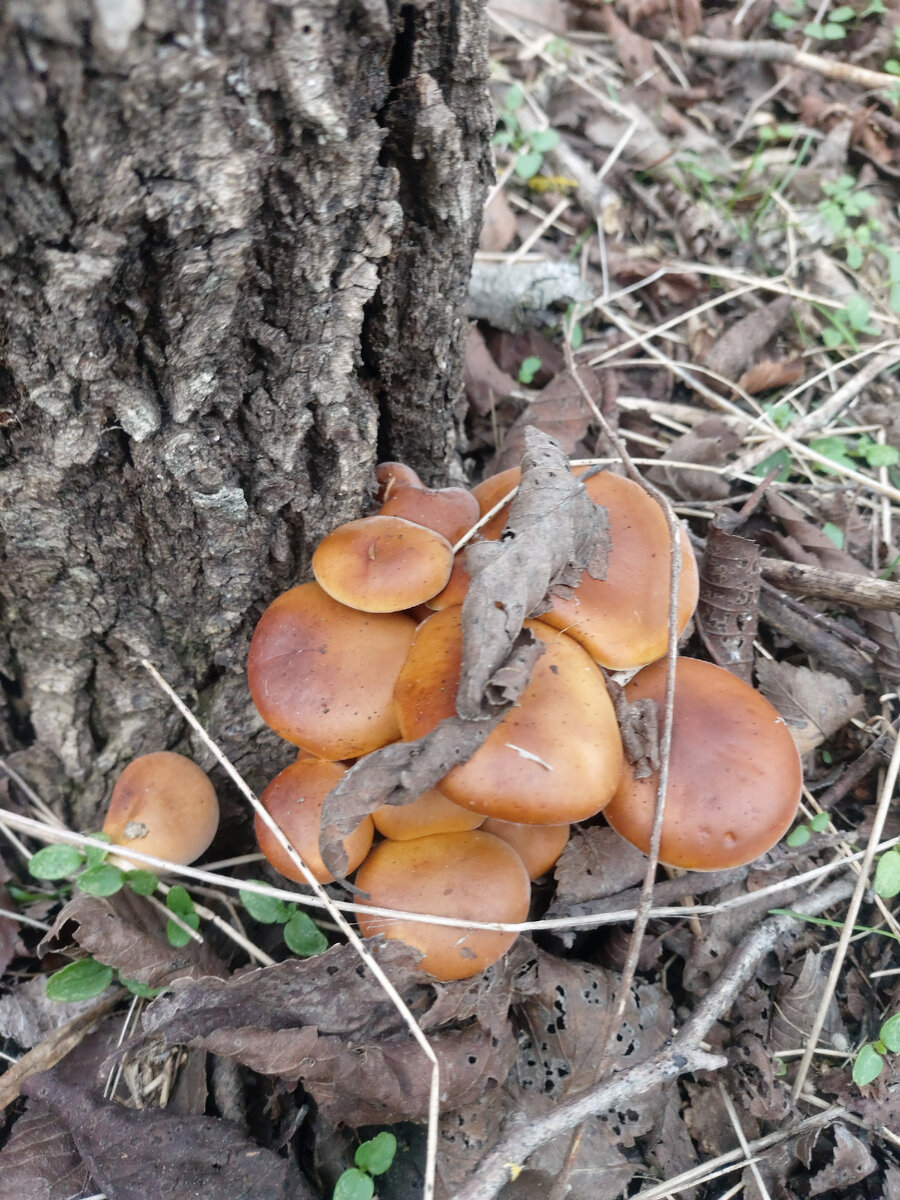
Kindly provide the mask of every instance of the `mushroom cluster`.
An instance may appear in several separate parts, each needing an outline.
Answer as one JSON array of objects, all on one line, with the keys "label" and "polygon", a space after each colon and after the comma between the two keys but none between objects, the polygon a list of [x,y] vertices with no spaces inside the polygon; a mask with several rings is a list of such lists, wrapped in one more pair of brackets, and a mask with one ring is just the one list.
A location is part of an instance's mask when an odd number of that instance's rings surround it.
[{"label": "mushroom cluster", "polygon": [[[343,843],[358,888],[372,908],[483,922],[521,923],[530,909],[530,882],[551,868],[567,842],[570,825],[603,811],[621,836],[648,851],[658,775],[639,779],[626,761],[617,720],[602,669],[638,671],[626,688],[626,697],[661,699],[665,673],[670,548],[667,524],[659,507],[637,484],[604,470],[583,480],[590,498],[607,509],[611,544],[606,578],[600,582],[585,573],[569,599],[554,599],[549,611],[525,623],[544,648],[525,691],[477,751],[411,805],[377,809]],[[275,778],[261,796],[265,807],[320,882],[332,881],[317,846],[323,801],[354,760],[396,740],[417,740],[455,712],[462,650],[461,609],[469,578],[454,544],[518,485],[519,470],[505,471],[473,489],[429,489],[403,464],[383,463],[377,470],[379,512],[342,526],[322,540],[312,559],[315,581],[294,587],[271,603],[254,630],[247,670],[252,697],[265,723],[298,749],[298,759]],[[800,763],[788,728],[764,698],[724,670],[700,661],[680,659],[676,675],[675,722],[661,861],[673,866],[714,869],[746,863],[772,846],[790,826],[800,796]],[[441,926],[362,911],[358,921],[363,934],[400,938],[422,951],[421,968],[442,981],[472,976],[504,955],[515,935]],[[698,571],[689,542],[683,533],[677,628],[684,631],[698,598]],[[259,846],[275,868],[290,879],[299,878],[288,857],[258,820]],[[478,531],[481,538],[500,539],[507,519],[507,504]]]}]

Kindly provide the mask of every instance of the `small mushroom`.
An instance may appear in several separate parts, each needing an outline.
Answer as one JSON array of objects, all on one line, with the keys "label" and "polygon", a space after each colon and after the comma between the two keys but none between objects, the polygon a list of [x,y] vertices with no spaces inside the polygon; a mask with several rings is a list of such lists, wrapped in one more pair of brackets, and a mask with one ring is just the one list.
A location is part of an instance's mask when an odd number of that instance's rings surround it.
[{"label": "small mushroom", "polygon": [[366,614],[337,603],[315,583],[306,583],[279,596],[262,615],[253,635],[248,660],[248,676],[251,695],[263,720],[283,738],[324,759],[339,760],[359,757],[400,737],[393,699],[393,687],[415,634],[415,621],[403,613]]},{"label": "small mushroom", "polygon": [[[356,884],[372,906],[465,920],[518,923],[526,918],[530,902],[530,883],[526,869],[515,851],[500,839],[477,831],[437,834],[405,841],[384,841],[374,848],[357,873]],[[514,941],[517,934],[429,925],[409,919],[369,915],[363,910],[358,913],[359,928],[368,938],[379,934],[405,942],[424,953],[419,967],[439,980],[447,981],[471,977],[500,959]]]},{"label": "small mushroom", "polygon": [[[670,536],[663,510],[638,484],[606,470],[583,481],[591,500],[607,509],[609,521],[610,550],[605,580],[595,580],[585,571],[570,598],[552,597],[551,609],[540,618],[580,642],[599,665],[611,670],[624,670],[643,666],[665,655],[667,643],[670,549]],[[678,599],[677,626],[681,634],[697,604],[699,583],[696,561],[686,534],[680,529],[682,560]]]},{"label": "small mushroom", "polygon": [[554,865],[568,842],[571,825],[539,825],[510,822],[487,818],[480,828],[485,832],[500,838],[512,847],[522,860],[532,880],[539,878]]},{"label": "small mushroom", "polygon": [[[325,798],[346,774],[346,768],[335,762],[306,760],[288,765],[267,787],[260,798],[261,802],[318,881],[322,883],[331,883],[335,879],[323,862],[318,848],[322,809]],[[307,881],[260,816],[256,814],[254,828],[260,849],[272,866],[287,878],[301,883]],[[348,859],[347,874],[356,869],[368,852],[374,836],[373,821],[367,815],[342,843]]]},{"label": "small mushroom", "polygon": [[382,835],[393,840],[406,840],[431,834],[472,830],[484,823],[484,817],[452,802],[436,789],[431,789],[411,803],[403,805],[385,804],[374,810],[372,818],[376,828]]},{"label": "small mushroom", "polygon": [[[125,768],[116,782],[102,829],[118,847],[131,849],[178,864],[189,864],[201,856],[213,841],[218,827],[219,809],[214,788],[204,771],[188,758],[174,752],[160,751],[138,757]],[[126,859],[124,866],[129,869],[143,865]],[[121,852],[115,857],[120,860],[125,857]]]},{"label": "small mushroom", "polygon": [[[746,864],[767,851],[782,837],[793,821],[801,793],[802,771],[798,753],[786,722],[761,694],[726,670],[700,660],[678,658],[676,668],[672,743],[660,854],[661,863],[692,870],[717,870]],[[658,783],[658,772],[637,780],[632,767],[626,766],[614,797],[603,812],[617,833],[645,853],[649,851]],[[653,699],[662,715],[667,664],[658,661],[640,671],[624,689],[627,700]]]},{"label": "small mushroom", "polygon": [[452,544],[465,534],[479,519],[479,505],[473,494],[465,489],[454,487],[431,489],[400,484],[396,484],[380,509],[379,514],[397,516],[440,533]]},{"label": "small mushroom", "polygon": [[369,613],[399,612],[429,600],[446,586],[453,564],[453,547],[445,537],[431,529],[396,516],[372,516],[349,522],[339,527],[321,541],[313,554],[312,565],[317,582],[332,598],[349,607]]},{"label": "small mushroom", "polygon": [[395,487],[401,485],[416,488],[424,488],[422,481],[415,471],[410,467],[403,463],[391,461],[386,461],[376,465],[375,474],[377,486],[375,497],[376,502],[382,504],[389,499]]}]

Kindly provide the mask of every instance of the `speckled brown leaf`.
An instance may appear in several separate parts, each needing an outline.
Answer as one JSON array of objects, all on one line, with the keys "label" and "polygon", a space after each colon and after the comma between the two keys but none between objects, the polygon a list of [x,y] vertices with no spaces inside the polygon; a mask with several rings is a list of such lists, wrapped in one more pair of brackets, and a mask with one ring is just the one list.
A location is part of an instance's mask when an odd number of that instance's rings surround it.
[{"label": "speckled brown leaf", "polygon": [[66,1200],[88,1194],[89,1176],[71,1137],[51,1110],[40,1102],[30,1101],[26,1111],[15,1123],[8,1141],[0,1152],[0,1200]]},{"label": "speckled brown leaf", "polygon": [[[514,1093],[518,1108],[536,1117],[550,1110],[560,1099],[595,1085],[606,1066],[616,1071],[626,1058],[629,1065],[649,1057],[660,1048],[672,1029],[671,1001],[657,985],[640,985],[631,991],[610,1064],[604,1064],[600,1055],[605,1035],[604,1016],[609,1012],[617,986],[617,974],[596,966],[538,953],[535,994],[525,999],[519,1009],[523,1023],[515,1075],[520,1090]],[[566,1193],[584,1200],[602,1197],[611,1200],[620,1193],[638,1168],[622,1154],[656,1123],[665,1102],[665,1090],[660,1088],[653,1096],[632,1096],[622,1110],[605,1113],[584,1123],[572,1170],[573,1191]],[[529,1160],[529,1167],[555,1177],[564,1167],[572,1138],[567,1134],[544,1145]],[[609,1173],[597,1170],[602,1163]]]},{"label": "speckled brown leaf", "polygon": [[760,658],[757,667],[757,679],[759,690],[770,701],[787,723],[799,751],[802,755],[824,742],[854,717],[863,712],[865,706],[863,696],[854,692],[847,680],[831,674],[783,662]]},{"label": "speckled brown leaf", "polygon": [[314,1194],[292,1162],[250,1141],[236,1124],[205,1116],[182,1116],[155,1109],[134,1110],[102,1099],[97,1093],[59,1081],[51,1071],[28,1080],[27,1094],[49,1107],[69,1132],[95,1184],[111,1200],[192,1200],[199,1196],[214,1196],[219,1200],[315,1200]]},{"label": "speckled brown leaf", "polygon": [[708,529],[706,548],[699,564],[700,594],[695,618],[698,630],[713,662],[731,672],[748,684],[752,683],[753,665],[753,643],[756,637],[761,571],[759,545],[730,531],[731,513],[718,513]]},{"label": "speckled brown leaf", "polygon": [[486,542],[470,547],[466,561],[471,580],[462,609],[463,648],[456,712],[465,719],[475,719],[484,714],[485,690],[490,680],[507,657],[527,617],[545,611],[547,594],[553,588],[575,587],[584,569],[596,578],[604,578],[608,549],[606,511],[591,501],[583,486],[570,472],[566,457],[553,439],[531,427],[525,431],[526,450],[522,460],[522,478],[517,496],[513,500],[502,541]]},{"label": "speckled brown leaf", "polygon": [[[155,1000],[144,1017],[144,1032],[164,1038],[166,1043],[200,1047],[243,1064],[258,1072],[303,1084],[329,1120],[355,1125],[426,1119],[431,1066],[390,999],[350,946],[335,946],[313,959],[293,960],[240,974],[228,980],[205,979],[174,985],[172,991]],[[464,1029],[441,1029],[428,1035],[441,1064],[443,1106],[456,1107],[471,1102],[505,1078],[516,1051],[507,1017],[513,974],[498,967],[500,983],[483,1009],[476,1005],[471,1014],[483,1013],[486,1025],[477,1019]],[[376,950],[392,981],[426,1026],[430,1024],[427,1013],[433,995],[441,996],[442,986],[427,979],[416,967],[417,954],[399,942],[386,942]],[[485,984],[482,999],[491,988]]]},{"label": "speckled brown leaf", "polygon": [[833,1159],[826,1167],[812,1175],[809,1181],[809,1195],[816,1196],[834,1190],[843,1195],[850,1196],[855,1194],[862,1180],[879,1168],[878,1164],[865,1143],[858,1137],[850,1132],[844,1124],[837,1122],[833,1128],[835,1145]]},{"label": "speckled brown leaf", "polygon": [[120,971],[123,977],[137,980],[151,987],[163,987],[176,978],[204,976],[224,972],[224,966],[207,943],[199,944],[192,940],[179,950],[170,946],[166,938],[166,919],[146,899],[126,889],[108,898],[100,898],[78,893],[63,908],[39,948],[41,953],[59,952],[94,956],[97,960]]},{"label": "speckled brown leaf", "polygon": [[646,870],[646,857],[604,824],[574,831],[556,864],[554,870],[556,881],[556,906],[580,903],[615,895],[640,882]]}]

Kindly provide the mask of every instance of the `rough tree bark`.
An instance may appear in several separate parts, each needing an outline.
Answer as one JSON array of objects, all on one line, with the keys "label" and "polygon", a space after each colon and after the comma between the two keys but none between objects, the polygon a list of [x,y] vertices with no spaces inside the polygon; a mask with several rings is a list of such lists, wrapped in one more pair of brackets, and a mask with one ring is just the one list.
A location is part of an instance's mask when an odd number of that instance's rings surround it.
[{"label": "rough tree bark", "polygon": [[246,695],[242,667],[254,619],[273,596],[305,576],[312,546],[333,524],[360,513],[377,457],[405,458],[431,483],[444,479],[450,460],[468,276],[489,169],[486,36],[480,4],[464,0],[0,0],[0,497],[2,528],[0,669],[9,699],[5,748],[35,785],[82,826],[90,824],[116,766],[137,753],[177,743],[182,726],[134,660],[146,654],[201,714],[214,735],[254,778],[265,741]]}]

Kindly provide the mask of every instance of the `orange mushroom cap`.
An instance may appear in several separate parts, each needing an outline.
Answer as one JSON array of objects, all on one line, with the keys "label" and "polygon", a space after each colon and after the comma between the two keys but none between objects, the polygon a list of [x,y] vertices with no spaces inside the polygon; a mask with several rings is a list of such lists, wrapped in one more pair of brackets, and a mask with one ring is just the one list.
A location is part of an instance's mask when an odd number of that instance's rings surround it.
[{"label": "orange mushroom cap", "polygon": [[454,563],[451,543],[438,532],[399,517],[377,515],[345,523],[323,539],[313,554],[312,566],[317,582],[333,598],[343,604],[364,612],[381,613],[399,612],[429,600],[446,586]]},{"label": "orange mushroom cap", "polygon": [[[504,841],[478,831],[437,834],[405,841],[384,841],[374,848],[357,873],[356,884],[372,906],[467,920],[517,923],[526,919],[530,902],[530,883],[526,869],[516,853]],[[381,917],[358,912],[359,929],[368,937],[379,935],[401,940],[423,952],[420,968],[444,982],[469,977],[498,961],[512,944],[517,934],[424,924],[411,919]]]},{"label": "orange mushroom cap", "polygon": [[[571,598],[553,597],[551,610],[541,615],[542,620],[579,641],[597,662],[613,671],[643,666],[665,655],[667,642],[670,548],[669,531],[663,510],[638,484],[606,470],[583,481],[591,500],[608,508],[611,545],[606,580],[595,580],[585,571]],[[696,606],[700,582],[695,558],[687,535],[680,529],[682,559],[678,604],[678,632],[683,631]]]},{"label": "orange mushroom cap", "polygon": [[379,515],[393,515],[434,530],[447,538],[452,545],[479,520],[479,505],[472,493],[463,488],[452,487],[433,489],[396,484],[380,509]]},{"label": "orange mushroom cap", "polygon": [[365,614],[337,603],[315,583],[306,583],[279,596],[263,614],[253,635],[248,660],[248,678],[252,698],[264,721],[282,737],[320,757],[334,760],[356,758],[399,738],[399,727],[393,701],[393,687],[414,637],[415,621],[403,614]]},{"label": "orange mushroom cap", "polygon": [[[473,488],[471,494],[478,503],[479,513],[468,528],[493,508],[511,490],[518,485],[521,479],[521,470],[516,466],[489,478]],[[469,576],[464,564],[465,552],[464,547],[456,556],[450,578],[443,590],[427,602],[428,607],[436,611],[462,604],[469,586]],[[510,501],[477,532],[480,540],[500,540],[509,513]],[[453,539],[454,543],[462,537],[465,530]]]},{"label": "orange mushroom cap", "polygon": [[[723,869],[748,863],[772,847],[792,825],[802,786],[800,758],[788,728],[773,706],[757,691],[726,670],[702,661],[679,657],[676,668],[672,746],[659,861],[671,866],[697,870]],[[646,854],[649,850],[659,772],[639,780],[627,765],[615,794],[603,814],[619,834]],[[641,670],[625,688],[627,700],[654,699],[662,712],[667,664],[659,661]]]},{"label": "orange mushroom cap", "polygon": [[555,864],[569,840],[570,825],[539,825],[510,822],[487,818],[481,827],[482,831],[499,837],[513,848],[522,860],[532,880],[539,878]]},{"label": "orange mushroom cap", "polygon": [[[500,820],[553,825],[584,819],[600,811],[614,792],[622,766],[623,750],[614,711],[600,670],[577,643],[538,621],[527,621],[527,626],[546,646],[517,705],[511,709],[469,761],[453,768],[438,784],[439,790],[455,803]],[[435,613],[418,627],[412,648],[396,683],[395,698],[402,737],[408,741],[423,736],[443,719],[454,714],[461,659],[460,609],[454,608]]]},{"label": "orange mushroom cap", "polygon": [[213,841],[219,823],[219,807],[214,789],[206,774],[191,760],[177,753],[162,751],[139,756],[125,768],[116,782],[102,829],[116,846],[132,849],[179,864],[188,864],[200,857]]},{"label": "orange mushroom cap", "polygon": [[381,504],[387,500],[397,485],[409,486],[415,488],[424,488],[422,481],[415,471],[405,464],[398,462],[386,461],[376,465],[375,472],[377,487],[374,499]]},{"label": "orange mushroom cap", "polygon": [[[323,864],[319,849],[319,838],[322,809],[325,798],[346,774],[346,768],[337,763],[319,760],[309,760],[288,765],[267,787],[260,798],[263,805],[320,883],[333,883],[334,877]],[[254,818],[254,828],[260,849],[271,865],[285,877],[298,882],[307,881],[258,814]],[[368,852],[374,836],[374,828],[371,818],[366,816],[353,832],[344,839],[343,846],[348,858],[348,875],[360,864]]]},{"label": "orange mushroom cap", "polygon": [[452,802],[436,789],[431,789],[410,804],[398,805],[385,804],[373,811],[372,818],[376,828],[382,835],[393,840],[403,840],[440,833],[469,831],[478,827],[484,822],[484,817]]}]

